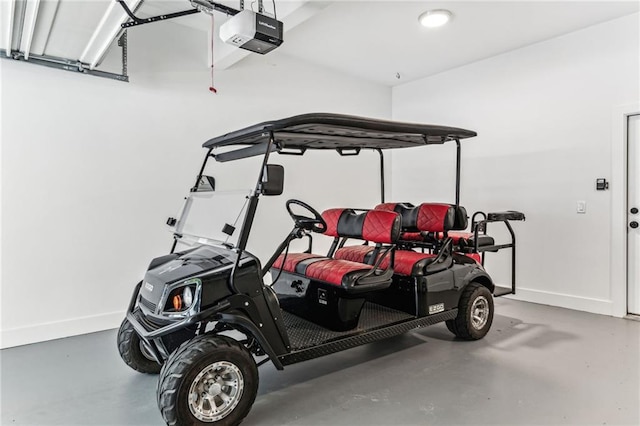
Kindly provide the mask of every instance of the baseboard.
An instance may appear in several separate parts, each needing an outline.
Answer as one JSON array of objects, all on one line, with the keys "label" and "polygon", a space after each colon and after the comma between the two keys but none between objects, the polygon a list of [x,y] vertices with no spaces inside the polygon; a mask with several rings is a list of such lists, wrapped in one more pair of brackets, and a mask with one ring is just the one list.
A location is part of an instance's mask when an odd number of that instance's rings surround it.
[{"label": "baseboard", "polygon": [[522,288],[518,288],[515,295],[504,296],[512,299],[536,303],[553,306],[588,312],[605,315],[612,315],[613,311],[613,304],[611,300],[598,299],[552,292]]},{"label": "baseboard", "polygon": [[[110,313],[39,324],[11,329],[1,330],[0,335],[0,349],[41,342],[111,329],[118,327],[125,315],[124,311]],[[516,295],[504,296],[512,299],[577,310],[606,315],[612,315],[612,301],[530,289],[518,288]]]},{"label": "baseboard", "polygon": [[67,320],[45,323],[10,329],[0,330],[0,349],[35,343],[62,338],[117,328],[125,316],[125,311],[119,311],[110,313],[71,319]]}]

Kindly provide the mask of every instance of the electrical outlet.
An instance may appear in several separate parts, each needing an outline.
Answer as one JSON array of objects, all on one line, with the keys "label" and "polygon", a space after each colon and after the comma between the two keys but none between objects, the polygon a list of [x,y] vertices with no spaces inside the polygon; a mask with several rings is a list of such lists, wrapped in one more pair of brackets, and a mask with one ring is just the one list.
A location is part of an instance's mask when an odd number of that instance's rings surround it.
[{"label": "electrical outlet", "polygon": [[586,214],[586,201],[577,201],[577,203],[576,212],[579,214]]}]

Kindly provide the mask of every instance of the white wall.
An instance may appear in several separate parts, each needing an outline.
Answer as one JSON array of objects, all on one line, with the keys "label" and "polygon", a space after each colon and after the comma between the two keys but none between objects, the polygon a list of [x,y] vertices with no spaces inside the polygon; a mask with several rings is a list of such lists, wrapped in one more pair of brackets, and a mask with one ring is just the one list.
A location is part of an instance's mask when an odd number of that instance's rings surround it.
[{"label": "white wall", "polygon": [[[255,55],[227,71],[216,73],[218,95],[210,94],[206,61],[207,35],[175,24],[169,32],[165,22],[129,30],[129,84],[4,60],[0,61],[2,89],[2,171],[1,347],[5,347],[117,327],[121,321],[134,285],[140,280],[151,258],[167,253],[172,239],[164,225],[166,218],[175,214],[194,177],[205,152],[200,146],[208,138],[261,121],[315,111],[338,112],[390,119],[391,89],[297,62],[276,52],[263,57]],[[350,191],[335,162],[337,153],[323,156],[308,155],[298,164],[287,158],[287,193],[264,202],[259,218],[264,223],[265,214],[279,218],[269,226],[267,239],[251,239],[255,251],[264,256],[273,250],[292,225],[282,206],[288,196],[298,196],[321,209],[347,201],[355,205],[372,205],[379,197],[375,184],[364,190],[352,178],[362,171],[377,179],[377,158],[350,160],[351,173],[348,180],[357,191]],[[316,185],[322,179],[324,191],[305,192],[305,184]]]},{"label": "white wall", "polygon": [[[394,88],[393,93],[393,119],[446,124],[477,130],[479,137],[463,142],[461,204],[471,211],[521,210],[526,214],[527,222],[515,224],[518,238],[519,299],[612,315],[610,274],[611,192],[595,191],[595,178],[611,178],[612,111],[616,106],[639,101],[639,15],[634,14]],[[454,146],[444,146],[416,155],[408,151],[394,153],[392,194],[394,200],[453,200]],[[488,263],[490,273],[504,283],[507,279],[506,255]],[[577,200],[587,201],[587,214],[576,214]],[[613,179],[611,186],[624,184]]]}]

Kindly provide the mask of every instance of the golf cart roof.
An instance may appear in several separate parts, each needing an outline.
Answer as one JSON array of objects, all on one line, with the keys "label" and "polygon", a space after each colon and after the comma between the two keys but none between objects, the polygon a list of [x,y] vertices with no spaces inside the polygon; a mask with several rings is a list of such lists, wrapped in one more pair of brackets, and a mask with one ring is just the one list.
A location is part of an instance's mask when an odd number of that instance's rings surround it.
[{"label": "golf cart roof", "polygon": [[399,122],[336,114],[320,113],[299,115],[279,120],[264,122],[208,140],[203,145],[206,149],[234,145],[258,145],[264,143],[272,132],[278,149],[290,149],[303,151],[310,149],[352,150],[367,149],[393,149],[443,143],[476,136],[476,132],[464,129],[442,126]]}]

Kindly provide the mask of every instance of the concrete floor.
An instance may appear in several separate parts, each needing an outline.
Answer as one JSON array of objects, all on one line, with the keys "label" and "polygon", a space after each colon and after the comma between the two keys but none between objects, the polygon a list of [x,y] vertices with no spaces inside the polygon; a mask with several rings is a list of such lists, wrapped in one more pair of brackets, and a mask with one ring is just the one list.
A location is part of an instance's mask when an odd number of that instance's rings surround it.
[{"label": "concrete floor", "polygon": [[[499,298],[496,302],[496,316],[492,329],[485,339],[475,342],[455,341],[443,324],[322,358],[287,367],[281,373],[269,365],[260,367],[260,390],[252,410],[242,425],[332,425],[555,424],[640,425],[640,322],[613,318]],[[1,424],[9,425],[163,425],[155,400],[157,377],[137,374],[122,363],[117,352],[113,330],[1,351]]]}]

